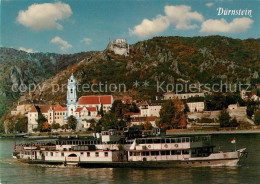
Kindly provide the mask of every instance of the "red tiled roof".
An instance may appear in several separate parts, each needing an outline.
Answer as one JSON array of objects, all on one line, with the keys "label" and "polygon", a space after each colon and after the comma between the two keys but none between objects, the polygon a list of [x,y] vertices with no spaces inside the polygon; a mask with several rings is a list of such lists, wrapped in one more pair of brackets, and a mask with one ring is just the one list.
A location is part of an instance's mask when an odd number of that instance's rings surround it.
[{"label": "red tiled roof", "polygon": [[138,108],[139,107],[143,105],[149,105],[147,101],[143,101],[137,104]]},{"label": "red tiled roof", "polygon": [[54,111],[57,112],[57,111],[62,112],[67,111],[67,109],[63,107],[59,104],[57,104],[56,106],[55,104]]},{"label": "red tiled roof", "polygon": [[38,112],[34,104],[29,112],[30,113],[37,113]]},{"label": "red tiled roof", "polygon": [[108,96],[83,96],[79,98],[78,103],[78,104],[82,105],[87,104],[112,104],[112,96],[110,95],[106,95]]},{"label": "red tiled roof", "polygon": [[158,118],[155,116],[149,116],[151,117],[147,117],[147,121],[154,121]]},{"label": "red tiled roof", "polygon": [[100,104],[100,98],[97,96],[83,96],[79,98],[78,103],[79,104],[83,105],[84,104]]},{"label": "red tiled roof", "polygon": [[95,107],[87,107],[87,110],[91,112],[96,112],[97,110],[97,108]]},{"label": "red tiled roof", "polygon": [[48,113],[48,112],[52,106],[53,105],[41,105],[40,107],[39,105],[41,113]]},{"label": "red tiled roof", "polygon": [[108,96],[100,96],[100,100],[102,104],[112,104],[112,96],[110,95],[106,95]]},{"label": "red tiled roof", "polygon": [[128,116],[136,115],[140,115],[140,113],[135,113],[129,112],[124,114],[125,115],[130,115]]},{"label": "red tiled roof", "polygon": [[[93,112],[97,111],[96,107],[87,107],[86,109],[91,112]],[[74,111],[77,112],[81,112],[83,109],[83,107],[79,107]]]},{"label": "red tiled roof", "polygon": [[79,112],[84,109],[81,107],[77,108],[75,111],[75,112]]}]

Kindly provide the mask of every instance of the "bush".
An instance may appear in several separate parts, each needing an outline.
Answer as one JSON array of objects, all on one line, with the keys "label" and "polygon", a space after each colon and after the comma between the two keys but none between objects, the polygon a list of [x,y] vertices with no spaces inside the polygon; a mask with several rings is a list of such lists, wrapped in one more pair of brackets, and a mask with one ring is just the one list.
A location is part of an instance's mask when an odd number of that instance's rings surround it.
[{"label": "bush", "polygon": [[219,122],[221,127],[229,127],[230,125],[230,120],[231,118],[228,112],[224,109],[225,110],[222,110],[220,115],[219,118]]},{"label": "bush", "polygon": [[260,125],[260,111],[257,111],[254,115],[254,121],[256,125]]}]

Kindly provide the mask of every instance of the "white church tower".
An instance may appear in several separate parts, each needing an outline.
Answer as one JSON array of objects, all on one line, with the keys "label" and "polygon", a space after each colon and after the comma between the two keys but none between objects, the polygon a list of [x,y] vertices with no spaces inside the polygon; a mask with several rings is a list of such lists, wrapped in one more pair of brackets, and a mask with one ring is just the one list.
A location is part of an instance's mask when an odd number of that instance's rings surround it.
[{"label": "white church tower", "polygon": [[72,74],[69,80],[68,78],[67,91],[67,117],[72,116],[70,115],[74,115],[75,109],[76,111],[77,101],[77,82],[75,78]]}]

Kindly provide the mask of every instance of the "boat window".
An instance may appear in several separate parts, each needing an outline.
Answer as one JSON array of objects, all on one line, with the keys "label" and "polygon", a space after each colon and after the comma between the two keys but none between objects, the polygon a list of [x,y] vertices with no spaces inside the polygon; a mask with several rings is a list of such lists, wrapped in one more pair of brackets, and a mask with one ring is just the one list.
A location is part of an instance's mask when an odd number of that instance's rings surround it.
[{"label": "boat window", "polygon": [[177,142],[176,139],[172,138],[174,139],[171,139],[171,143],[176,143]]},{"label": "boat window", "polygon": [[181,155],[181,151],[180,150],[176,150],[176,155]]},{"label": "boat window", "polygon": [[108,157],[108,152],[104,152],[105,157]]},{"label": "boat window", "polygon": [[145,151],[146,152],[142,152],[142,156],[149,156],[149,152]]},{"label": "boat window", "polygon": [[61,156],[63,157],[64,156],[64,152],[61,152]]},{"label": "boat window", "polygon": [[146,144],[146,140],[145,139],[141,139],[141,144]]},{"label": "boat window", "polygon": [[83,152],[81,152],[81,155],[83,155]]},{"label": "boat window", "polygon": [[165,139],[161,139],[161,143],[165,143],[166,142]]},{"label": "boat window", "polygon": [[166,155],[166,151],[161,151],[161,155]]},{"label": "boat window", "polygon": [[48,152],[46,152],[46,156],[48,156]]},{"label": "boat window", "polygon": [[87,157],[90,157],[90,152],[87,152]]},{"label": "boat window", "polygon": [[185,155],[189,154],[189,150],[182,150],[182,154]]},{"label": "boat window", "polygon": [[151,151],[151,155],[154,156],[159,155],[159,151]]},{"label": "boat window", "polygon": [[192,149],[192,154],[196,154],[196,149]]},{"label": "boat window", "polygon": [[170,151],[166,151],[166,155],[170,155]]},{"label": "boat window", "polygon": [[154,143],[156,144],[161,142],[161,140],[159,139],[154,139],[153,142]]},{"label": "boat window", "polygon": [[181,138],[177,138],[176,142],[177,141],[179,143],[181,143]]},{"label": "boat window", "polygon": [[166,143],[170,143],[170,139],[166,139]]},{"label": "boat window", "polygon": [[130,152],[130,156],[133,156],[133,152]]},{"label": "boat window", "polygon": [[140,152],[134,152],[134,156],[140,156]]},{"label": "boat window", "polygon": [[153,143],[152,139],[148,139],[147,138],[146,143],[149,144]]},{"label": "boat window", "polygon": [[95,156],[98,157],[99,157],[99,152],[95,152]]},{"label": "boat window", "polygon": [[177,151],[175,150],[171,150],[171,155],[177,155]]},{"label": "boat window", "polygon": [[50,152],[50,156],[53,156],[53,152]]}]

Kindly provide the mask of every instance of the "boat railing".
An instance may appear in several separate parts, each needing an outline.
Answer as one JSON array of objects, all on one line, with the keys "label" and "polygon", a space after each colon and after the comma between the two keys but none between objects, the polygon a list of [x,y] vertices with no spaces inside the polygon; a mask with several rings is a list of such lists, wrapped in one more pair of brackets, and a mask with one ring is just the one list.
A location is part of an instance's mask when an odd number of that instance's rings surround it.
[{"label": "boat railing", "polygon": [[199,136],[197,137],[185,137],[169,138],[140,138],[136,139],[136,143],[139,144],[157,144],[174,143],[183,143],[200,142],[209,142],[211,141],[211,137],[209,136]]}]

